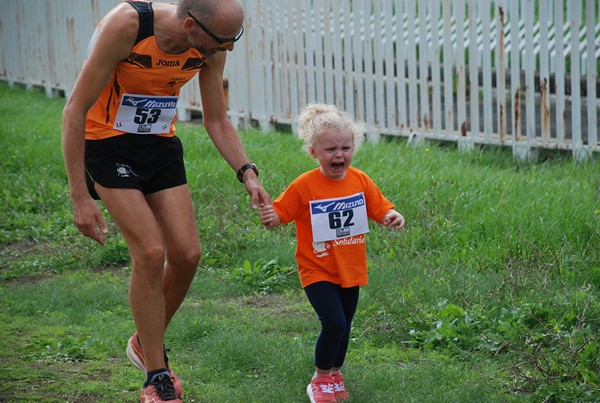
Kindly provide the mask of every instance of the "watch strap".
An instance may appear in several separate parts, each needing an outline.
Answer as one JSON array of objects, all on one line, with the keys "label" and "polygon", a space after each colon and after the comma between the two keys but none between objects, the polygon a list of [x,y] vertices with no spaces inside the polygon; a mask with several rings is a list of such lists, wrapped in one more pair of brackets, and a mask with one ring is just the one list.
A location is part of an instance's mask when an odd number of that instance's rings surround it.
[{"label": "watch strap", "polygon": [[244,165],[237,171],[237,178],[242,184],[243,182],[243,176],[245,172],[249,169],[252,169],[255,173],[257,177],[259,174],[258,170],[255,164],[253,163],[248,163]]}]

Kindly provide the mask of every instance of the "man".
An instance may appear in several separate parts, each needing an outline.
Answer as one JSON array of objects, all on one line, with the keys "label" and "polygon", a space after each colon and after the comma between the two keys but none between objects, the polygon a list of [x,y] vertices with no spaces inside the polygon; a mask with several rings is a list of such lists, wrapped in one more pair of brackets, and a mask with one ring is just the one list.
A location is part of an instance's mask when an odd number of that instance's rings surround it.
[{"label": "man", "polygon": [[181,141],[175,136],[175,107],[180,87],[201,70],[199,77],[204,126],[216,147],[244,185],[251,198],[253,209],[261,203],[270,204],[270,197],[259,182],[257,167],[251,163],[227,114],[223,91],[223,73],[227,51],[232,51],[235,43],[243,34],[244,10],[238,0],[181,0],[178,4],[137,1],[122,2],[106,15],[99,24],[91,40],[87,58],[63,112],[62,145],[73,207],[75,224],[81,233],[103,245],[108,230],[95,199],[101,199],[127,243],[132,262],[129,299],[137,331],[128,342],[127,355],[135,365],[148,373],[141,394],[141,402],[179,401],[182,392],[181,382],[171,369],[164,351],[164,331],[186,295],[198,265],[201,253],[191,197],[186,180]]}]

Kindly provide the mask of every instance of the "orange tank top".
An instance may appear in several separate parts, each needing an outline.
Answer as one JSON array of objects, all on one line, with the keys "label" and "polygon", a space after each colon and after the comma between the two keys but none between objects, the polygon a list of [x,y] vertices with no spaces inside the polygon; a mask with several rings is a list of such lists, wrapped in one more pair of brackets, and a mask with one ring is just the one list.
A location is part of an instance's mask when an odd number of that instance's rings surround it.
[{"label": "orange tank top", "polygon": [[112,74],[111,78],[102,91],[96,103],[88,112],[86,122],[86,140],[99,140],[127,133],[152,134],[168,137],[175,136],[176,103],[181,87],[191,79],[202,68],[206,58],[197,50],[191,49],[181,54],[172,55],[164,53],[158,48],[153,29],[153,14],[151,3],[140,1],[127,1],[139,12],[140,28],[136,42],[129,57],[118,64]]}]

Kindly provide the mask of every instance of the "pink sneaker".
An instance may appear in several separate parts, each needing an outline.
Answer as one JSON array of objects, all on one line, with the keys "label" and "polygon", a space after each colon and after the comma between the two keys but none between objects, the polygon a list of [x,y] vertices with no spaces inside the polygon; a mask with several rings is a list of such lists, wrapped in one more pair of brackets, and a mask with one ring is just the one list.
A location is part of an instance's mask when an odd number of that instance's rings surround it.
[{"label": "pink sneaker", "polygon": [[[129,359],[136,367],[146,374],[146,369],[144,361],[144,356],[142,348],[136,331],[133,335],[128,341],[126,352]],[[168,370],[176,393],[179,398],[183,395],[183,390],[181,382],[179,378],[173,371],[169,365]],[[165,357],[166,359],[166,352]]]},{"label": "pink sneaker", "polygon": [[325,403],[329,402],[331,403],[336,402],[336,399],[334,391],[334,379],[330,376],[321,376],[316,378],[312,379],[311,383],[307,386],[307,393],[310,399],[311,403]]},{"label": "pink sneaker", "polygon": [[331,374],[334,381],[333,387],[334,385],[334,390],[335,396],[337,400],[345,400],[349,398],[350,397],[345,385],[343,374],[339,371],[338,373]]}]

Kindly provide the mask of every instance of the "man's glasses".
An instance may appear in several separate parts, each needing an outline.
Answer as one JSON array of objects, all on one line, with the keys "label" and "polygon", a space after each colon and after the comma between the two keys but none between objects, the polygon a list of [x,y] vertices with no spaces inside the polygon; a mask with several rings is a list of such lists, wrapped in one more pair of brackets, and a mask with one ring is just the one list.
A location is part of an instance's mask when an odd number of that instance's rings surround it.
[{"label": "man's glasses", "polygon": [[187,14],[191,17],[200,28],[216,41],[222,46],[226,46],[230,45],[235,42],[236,42],[240,39],[244,32],[244,27],[242,26],[241,30],[235,37],[231,38],[222,38],[218,36],[213,33],[196,18],[189,12]]}]

